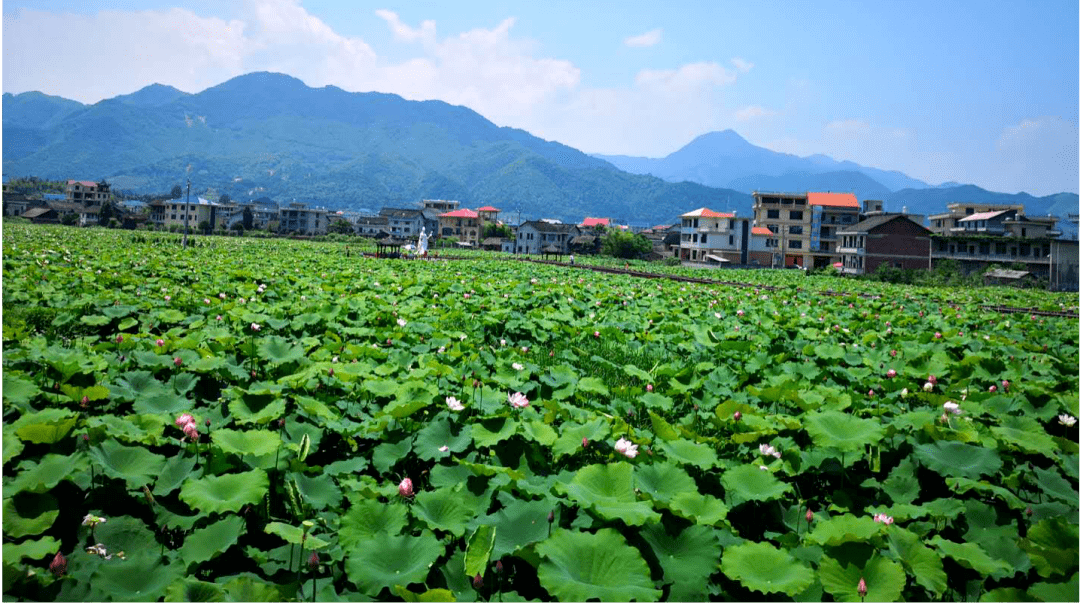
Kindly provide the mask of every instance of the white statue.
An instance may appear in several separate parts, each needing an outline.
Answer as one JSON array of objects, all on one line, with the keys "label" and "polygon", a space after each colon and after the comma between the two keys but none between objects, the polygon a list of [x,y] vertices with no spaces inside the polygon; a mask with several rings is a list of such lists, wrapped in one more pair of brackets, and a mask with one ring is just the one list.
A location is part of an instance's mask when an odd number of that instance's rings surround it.
[{"label": "white statue", "polygon": [[422,227],[418,242],[417,251],[417,256],[423,256],[426,254],[428,246],[428,235],[426,232],[425,228]]}]

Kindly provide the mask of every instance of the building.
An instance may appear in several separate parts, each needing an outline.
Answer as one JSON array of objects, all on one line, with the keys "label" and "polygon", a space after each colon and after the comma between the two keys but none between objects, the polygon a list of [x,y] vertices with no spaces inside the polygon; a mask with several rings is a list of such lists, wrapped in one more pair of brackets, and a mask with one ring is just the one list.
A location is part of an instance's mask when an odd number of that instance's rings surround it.
[{"label": "building", "polygon": [[557,224],[540,221],[527,221],[517,227],[513,253],[522,254],[540,254],[543,248],[549,245],[553,245],[564,253],[570,253],[570,242],[581,233],[577,225],[565,224]]},{"label": "building", "polygon": [[309,208],[306,204],[296,203],[291,203],[286,207],[279,208],[278,221],[278,232],[284,234],[294,233],[302,235],[318,235],[327,234],[329,223],[327,210],[323,208]]},{"label": "building", "polygon": [[468,209],[460,209],[440,214],[439,219],[438,234],[440,238],[455,238],[458,243],[474,246],[478,246],[482,238],[483,224],[478,212]]},{"label": "building", "polygon": [[433,211],[437,214],[447,213],[458,209],[460,205],[460,201],[438,200],[422,200],[420,205],[421,209],[429,210]]},{"label": "building", "polygon": [[110,185],[103,181],[99,183],[88,181],[68,180],[66,188],[66,200],[71,203],[87,206],[99,206],[110,199]]},{"label": "building", "polygon": [[768,264],[771,258],[766,245],[766,229],[760,228],[756,235],[749,219],[736,217],[734,213],[717,212],[703,207],[680,216],[681,222],[679,230],[680,238],[677,256],[683,261],[718,264],[736,264],[741,265]]},{"label": "building", "polygon": [[378,215],[374,216],[364,216],[358,217],[355,221],[358,235],[380,239],[385,238],[391,235],[389,224],[389,219],[385,216]]},{"label": "building", "polygon": [[909,269],[930,269],[931,231],[904,214],[882,214],[873,215],[850,227],[841,229],[837,232],[840,242],[837,250],[842,257],[842,272],[852,274],[873,273],[881,265]]},{"label": "building", "polygon": [[[391,235],[400,239],[415,239],[423,230],[428,234],[438,234],[439,221],[438,212],[432,208],[416,209],[382,208],[378,214],[387,218]],[[435,203],[450,203],[453,201],[424,201]]]},{"label": "building", "polygon": [[611,218],[602,218],[586,217],[579,226],[581,228],[595,228],[599,226],[606,228],[611,226]]},{"label": "building", "polygon": [[244,203],[235,205],[235,209],[230,212],[224,209],[218,224],[221,227],[225,229],[231,229],[238,223],[243,224],[245,210],[250,210],[252,217],[251,229],[256,230],[268,230],[270,226],[270,222],[278,220],[279,210],[275,207],[271,207],[256,203]]},{"label": "building", "polygon": [[841,256],[837,251],[837,230],[856,224],[859,220],[861,208],[854,194],[809,192],[805,193],[771,193],[755,191],[753,207],[755,227],[765,227],[775,235],[776,246],[771,265],[795,266],[821,268],[841,261]]},{"label": "building", "polygon": [[489,205],[485,205],[476,209],[480,219],[484,223],[498,223],[498,215],[501,211],[499,209]]},{"label": "building", "polygon": [[211,226],[216,226],[234,211],[235,205],[221,205],[197,196],[195,201],[190,202],[185,199],[179,199],[160,201],[153,201],[149,204],[150,212],[149,219],[151,223],[167,226],[175,225],[180,227],[184,227],[186,215],[189,229],[197,230],[200,224],[205,221]]},{"label": "building", "polygon": [[929,215],[929,229],[936,234],[947,234],[959,227],[959,221],[974,214],[1008,210],[1014,210],[1023,215],[1024,206],[1019,204],[976,203],[960,202],[947,203],[948,212]]},{"label": "building", "polygon": [[1022,210],[1012,209],[975,213],[958,220],[955,227],[950,229],[950,234],[970,234],[974,233],[998,236],[1011,236],[1017,238],[1033,238],[1054,237],[1061,236],[1060,232],[1054,229],[1057,220],[1053,217],[1027,217],[1022,214]]}]

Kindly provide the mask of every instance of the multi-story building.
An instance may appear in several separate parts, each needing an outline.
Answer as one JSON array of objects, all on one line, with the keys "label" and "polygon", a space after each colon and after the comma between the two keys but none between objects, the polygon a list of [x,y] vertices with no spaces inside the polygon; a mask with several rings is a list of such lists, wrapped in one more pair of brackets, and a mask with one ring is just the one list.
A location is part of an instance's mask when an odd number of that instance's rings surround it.
[{"label": "multi-story building", "polygon": [[588,228],[592,229],[598,227],[602,227],[606,228],[611,226],[611,218],[602,218],[586,217],[580,225],[579,227],[584,229]]},{"label": "multi-story building", "polygon": [[279,218],[278,232],[283,234],[294,233],[306,235],[317,235],[326,234],[328,230],[328,214],[325,208],[309,208],[306,204],[296,203],[291,203],[286,207],[279,208]]},{"label": "multi-story building", "polygon": [[460,205],[460,201],[438,200],[422,200],[420,207],[423,209],[434,211],[438,214],[450,212],[458,209]]},{"label": "multi-story building", "polygon": [[[942,231],[934,235],[931,251],[932,265],[942,259],[956,260],[963,272],[979,271],[989,264],[1008,265],[1022,265],[1035,276],[1049,277],[1051,268],[1051,249],[1061,232],[1055,229],[1056,217],[1027,217],[1022,214],[1022,205],[997,205],[1008,207],[1004,209],[981,211],[976,208],[963,207],[963,211],[972,210],[976,212],[957,219],[952,226],[945,224],[941,226]],[[941,216],[930,216],[932,221]]]},{"label": "multi-story building", "polygon": [[378,215],[376,216],[364,216],[358,217],[355,221],[358,234],[364,236],[375,238],[384,238],[390,235],[389,219],[385,216]]},{"label": "multi-story building", "polygon": [[476,210],[482,223],[498,223],[498,214],[500,213],[500,209],[488,205],[477,208]]},{"label": "multi-story building", "polygon": [[749,218],[738,218],[732,213],[716,212],[704,207],[681,215],[680,238],[678,255],[680,260],[700,263],[769,264],[770,257],[765,245],[763,227],[756,235]]},{"label": "multi-story building", "polygon": [[[382,208],[378,214],[388,219],[389,230],[392,236],[401,239],[415,239],[423,230],[428,234],[437,234],[439,225],[439,214],[434,208],[414,209]],[[424,201],[446,203],[447,201]]]},{"label": "multi-story building", "polygon": [[518,226],[512,252],[519,254],[541,254],[547,245],[553,245],[563,253],[570,253],[570,242],[582,232],[576,225],[556,223],[550,223],[542,221],[528,221]]},{"label": "multi-story building", "polygon": [[91,181],[68,180],[66,188],[66,198],[68,202],[88,206],[99,206],[110,199],[110,185],[105,182],[98,183]]},{"label": "multi-story building", "polygon": [[775,237],[776,244],[771,265],[811,267],[818,268],[839,262],[841,257],[836,250],[838,242],[837,231],[859,222],[860,206],[853,193],[771,193],[754,191],[754,226],[767,228]]},{"label": "multi-story building", "polygon": [[930,263],[931,231],[904,214],[874,214],[860,222],[837,232],[841,241],[837,250],[842,256],[843,272],[856,275],[874,272],[881,265],[909,269],[928,269]]},{"label": "multi-story building", "polygon": [[458,209],[450,212],[439,214],[439,221],[438,236],[444,238],[455,238],[459,243],[477,247],[482,239],[483,224],[477,211],[469,209]]},{"label": "multi-story building", "polygon": [[946,234],[959,227],[959,221],[974,214],[1010,210],[1014,210],[1023,215],[1025,206],[1021,204],[987,203],[953,202],[947,204],[948,212],[929,215],[929,229],[936,234]]}]

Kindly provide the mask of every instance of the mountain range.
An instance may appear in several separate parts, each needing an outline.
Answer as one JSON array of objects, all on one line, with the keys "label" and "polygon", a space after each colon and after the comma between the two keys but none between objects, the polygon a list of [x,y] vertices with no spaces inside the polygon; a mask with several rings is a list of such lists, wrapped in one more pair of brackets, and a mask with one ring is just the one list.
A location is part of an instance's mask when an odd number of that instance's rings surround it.
[{"label": "mountain range", "polygon": [[702,206],[749,215],[753,191],[852,191],[861,199],[882,199],[888,211],[907,206],[912,213],[941,212],[946,202],[1023,201],[1031,214],[1077,212],[1077,194],[1037,197],[989,192],[973,186],[948,183],[935,188],[899,172],[867,167],[819,155],[799,157],[754,146],[733,131],[706,133],[663,159],[590,155],[557,142],[545,141],[517,128],[499,127],[472,110],[438,101],[409,101],[392,94],[347,92],[333,86],[313,88],[287,75],[261,72],[242,75],[193,95],[159,84],[90,105],[36,92],[3,95],[3,175],[10,177],[33,175],[44,178],[106,179],[116,188],[149,193],[166,191],[190,177],[194,193],[211,189],[240,201],[268,197],[281,202],[298,201],[342,209],[377,209],[384,206],[407,206],[424,198],[457,199],[470,208],[490,203],[504,210],[504,219],[554,217],[576,222],[585,216],[605,216],[640,225],[674,221],[680,213]]}]

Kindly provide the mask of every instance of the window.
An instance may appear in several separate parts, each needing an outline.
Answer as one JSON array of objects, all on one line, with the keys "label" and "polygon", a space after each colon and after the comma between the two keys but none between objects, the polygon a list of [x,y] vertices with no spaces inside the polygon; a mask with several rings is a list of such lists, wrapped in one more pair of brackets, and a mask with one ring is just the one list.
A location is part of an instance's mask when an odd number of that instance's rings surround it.
[{"label": "window", "polygon": [[982,255],[988,255],[990,251],[989,248],[989,244],[985,243],[979,245],[979,253]]},{"label": "window", "polygon": [[789,226],[788,233],[795,235],[799,235],[803,234],[803,226],[793,225],[794,226]]},{"label": "window", "polygon": [[707,234],[702,234],[700,240],[701,243],[704,244],[707,242]]},{"label": "window", "polygon": [[770,219],[779,219],[780,217],[780,211],[778,210],[767,210],[767,218]]},{"label": "window", "polygon": [[974,208],[970,207],[969,207],[965,209],[966,214],[969,215],[974,214]]},{"label": "window", "polygon": [[775,248],[779,245],[777,239],[773,238],[769,238],[767,239],[766,240],[766,245],[764,245],[768,248]]},{"label": "window", "polygon": [[1027,234],[1025,233],[1027,232],[1026,228],[1021,228],[1021,237],[1026,237]]},{"label": "window", "polygon": [[696,217],[693,221],[693,227],[696,228],[698,227],[698,220]]},{"label": "window", "polygon": [[734,235],[729,235],[729,246],[734,244]]},{"label": "window", "polygon": [[777,225],[773,224],[774,225],[768,225],[766,226],[768,230],[774,234],[778,234],[779,232],[779,228]]},{"label": "window", "polygon": [[1021,246],[1020,244],[1020,256],[1028,256],[1030,253],[1030,246],[1026,244],[1022,244]]},{"label": "window", "polygon": [[803,211],[789,211],[789,220],[803,220]]},{"label": "window", "polygon": [[802,241],[800,240],[790,240],[788,244],[789,248],[794,249],[801,249],[802,247]]},{"label": "window", "polygon": [[1004,255],[1006,252],[1006,245],[1003,243],[997,243],[995,246],[995,254],[1000,255]]}]

